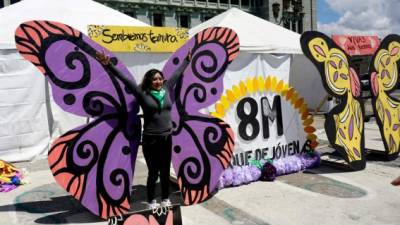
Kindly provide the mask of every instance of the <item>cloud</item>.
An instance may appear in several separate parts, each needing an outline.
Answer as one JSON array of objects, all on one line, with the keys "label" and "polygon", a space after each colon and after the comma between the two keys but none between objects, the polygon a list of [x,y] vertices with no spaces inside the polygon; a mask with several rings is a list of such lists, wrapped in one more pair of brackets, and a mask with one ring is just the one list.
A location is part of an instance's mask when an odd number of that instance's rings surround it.
[{"label": "cloud", "polygon": [[376,35],[383,37],[391,33],[400,34],[400,15],[399,11],[400,7],[400,1],[396,0],[324,0],[330,7],[334,11],[340,15],[339,21],[328,23],[318,23],[318,30],[329,35],[334,34],[355,34]]}]

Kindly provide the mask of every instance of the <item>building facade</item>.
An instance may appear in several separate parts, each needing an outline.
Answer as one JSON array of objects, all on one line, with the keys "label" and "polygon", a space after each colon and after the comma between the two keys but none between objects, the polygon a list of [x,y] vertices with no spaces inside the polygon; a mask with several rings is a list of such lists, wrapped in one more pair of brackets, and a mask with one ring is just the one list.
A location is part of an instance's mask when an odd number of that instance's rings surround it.
[{"label": "building facade", "polygon": [[0,8],[2,8],[18,2],[22,0],[0,0]]},{"label": "building facade", "polygon": [[[299,33],[308,30],[317,30],[316,21],[316,0],[94,0],[126,14],[148,24],[155,26],[162,26],[191,28],[221,13],[230,8],[234,7],[269,21],[275,23]],[[22,0],[0,0],[0,9],[14,3]]]},{"label": "building facade", "polygon": [[299,33],[308,30],[316,30],[316,0],[95,0],[98,2],[115,9],[150,25],[157,26],[184,27],[191,28],[221,13],[230,8],[234,7],[285,27]]}]

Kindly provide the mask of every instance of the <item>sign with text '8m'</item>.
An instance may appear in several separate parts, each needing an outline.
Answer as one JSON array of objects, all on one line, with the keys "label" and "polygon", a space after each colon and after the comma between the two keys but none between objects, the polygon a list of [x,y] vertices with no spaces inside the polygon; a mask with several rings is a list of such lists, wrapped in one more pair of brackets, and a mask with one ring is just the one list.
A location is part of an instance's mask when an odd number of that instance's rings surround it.
[{"label": "sign with text '8m'", "polygon": [[183,28],[163,27],[146,27],[124,26],[88,25],[88,34],[91,39],[109,50],[113,52],[174,52],[188,40],[188,30]]},{"label": "sign with text '8m'", "polygon": [[316,135],[314,133],[315,129],[312,125],[313,121],[313,117],[309,113],[306,104],[297,91],[282,80],[279,80],[278,76],[268,76],[264,77],[260,76],[248,76],[246,80],[242,80],[225,93],[215,105],[215,111],[211,114],[216,117],[221,118],[229,124],[234,131],[236,140],[231,165],[239,166],[248,165],[251,160],[260,160],[285,158],[291,155],[300,154],[309,150],[313,150],[317,145]]}]

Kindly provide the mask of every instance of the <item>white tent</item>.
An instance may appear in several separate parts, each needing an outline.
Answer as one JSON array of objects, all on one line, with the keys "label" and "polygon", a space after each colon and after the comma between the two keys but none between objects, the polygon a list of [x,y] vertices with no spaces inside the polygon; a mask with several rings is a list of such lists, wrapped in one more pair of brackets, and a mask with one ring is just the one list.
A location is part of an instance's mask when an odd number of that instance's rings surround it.
[{"label": "white tent", "polygon": [[50,99],[48,87],[43,76],[32,64],[21,57],[15,49],[14,32],[19,24],[31,20],[47,20],[65,23],[85,33],[87,32],[87,25],[92,24],[115,25],[144,26],[148,25],[128,16],[91,0],[25,0],[10,6],[0,9],[0,159],[11,161],[31,160],[47,152],[51,138],[56,137],[74,127],[85,122],[84,118],[75,117],[61,111]]},{"label": "white tent", "polygon": [[190,30],[190,34],[194,35],[196,33],[206,28],[214,26],[219,26],[231,28],[237,32],[239,36],[241,46],[240,49],[242,52],[257,53],[277,53],[298,54],[302,54],[299,40],[300,36],[299,34],[286,29],[282,27],[240,10],[236,8],[232,8],[218,15],[191,29]]},{"label": "white tent", "polygon": [[[239,56],[228,69],[234,71],[228,71],[229,76],[233,79],[239,79],[244,76],[255,75],[262,75],[266,73],[265,75],[270,75],[275,73],[284,74],[281,78],[288,82],[292,86],[296,88],[305,99],[310,109],[315,109],[324,97],[326,93],[322,85],[318,71],[314,66],[302,53],[300,42],[300,35],[275,24],[252,15],[235,8],[231,9],[189,30],[191,36],[206,28],[214,26],[227,27],[235,30],[239,37],[240,41],[240,52]],[[276,71],[282,69],[286,71]],[[288,67],[284,66],[290,64]]]},{"label": "white tent", "polygon": [[0,49],[15,48],[14,37],[15,29],[22,23],[31,20],[44,20],[55,21],[67,24],[85,33],[87,32],[87,25],[92,24],[117,25],[140,26],[149,26],[149,25],[103,5],[91,0],[25,0],[0,9]]}]

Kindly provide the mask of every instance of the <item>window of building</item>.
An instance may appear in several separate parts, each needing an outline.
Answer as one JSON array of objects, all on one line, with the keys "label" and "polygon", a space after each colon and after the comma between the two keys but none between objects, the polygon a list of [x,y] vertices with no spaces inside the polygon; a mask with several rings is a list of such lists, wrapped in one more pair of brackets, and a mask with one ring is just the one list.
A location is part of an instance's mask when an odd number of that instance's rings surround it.
[{"label": "window of building", "polygon": [[220,0],[220,3],[223,4],[228,4],[228,0]]},{"label": "window of building", "polygon": [[21,0],[11,0],[10,3],[11,4],[13,4],[19,2]]},{"label": "window of building", "polygon": [[217,3],[217,0],[208,0],[208,2],[213,3]]},{"label": "window of building", "polygon": [[231,0],[231,4],[234,5],[239,5],[239,0]]},{"label": "window of building", "polygon": [[210,15],[204,15],[203,18],[203,22],[208,20],[212,18],[214,16]]},{"label": "window of building", "polygon": [[249,0],[241,0],[241,5],[244,6],[248,7],[249,5]]},{"label": "window of building", "polygon": [[300,18],[298,22],[298,33],[301,33],[299,34],[303,33],[303,18]]},{"label": "window of building", "polygon": [[185,28],[189,28],[190,26],[190,17],[187,15],[179,15],[179,27]]},{"label": "window of building", "polygon": [[133,18],[137,18],[136,12],[132,10],[126,10],[128,11],[123,11],[123,13]]},{"label": "window of building", "polygon": [[4,1],[2,0],[0,0],[0,8],[3,8],[4,6]]},{"label": "window of building", "polygon": [[164,24],[164,15],[161,13],[153,13],[153,17],[152,20],[153,24],[151,25],[156,26],[163,26]]},{"label": "window of building", "polygon": [[289,8],[291,4],[291,0],[283,0],[283,9],[288,9]]}]

